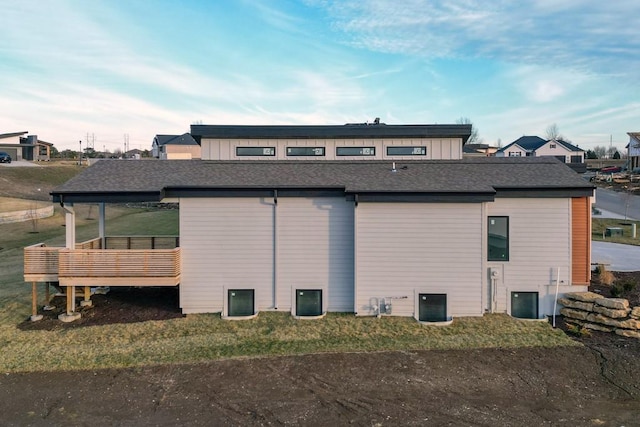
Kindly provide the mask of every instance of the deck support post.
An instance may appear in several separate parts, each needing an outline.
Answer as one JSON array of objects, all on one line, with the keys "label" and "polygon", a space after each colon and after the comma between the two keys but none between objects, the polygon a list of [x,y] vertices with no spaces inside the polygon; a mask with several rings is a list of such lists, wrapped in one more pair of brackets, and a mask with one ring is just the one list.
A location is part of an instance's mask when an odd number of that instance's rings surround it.
[{"label": "deck support post", "polygon": [[45,285],[45,305],[43,306],[43,310],[46,311],[50,311],[54,309],[55,307],[51,305],[50,304],[51,299],[50,288],[50,282],[46,282]]},{"label": "deck support post", "polygon": [[66,286],[66,312],[58,316],[59,320],[66,323],[71,322],[80,318],[81,314],[75,311],[75,286]]},{"label": "deck support post", "polygon": [[30,318],[31,321],[38,321],[42,319],[43,317],[42,315],[38,314],[37,293],[37,282],[33,281],[35,282],[32,282],[32,314]]},{"label": "deck support post", "polygon": [[92,302],[90,298],[91,297],[91,293],[90,286],[84,286],[84,297],[83,301],[80,302],[81,307],[87,307],[92,306]]}]

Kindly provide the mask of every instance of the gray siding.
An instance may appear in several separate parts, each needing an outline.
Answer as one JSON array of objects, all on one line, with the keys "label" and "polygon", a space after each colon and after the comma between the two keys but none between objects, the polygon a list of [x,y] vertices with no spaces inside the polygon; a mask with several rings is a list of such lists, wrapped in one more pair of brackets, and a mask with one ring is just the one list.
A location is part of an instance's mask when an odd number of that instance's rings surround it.
[{"label": "gray siding", "polygon": [[256,290],[256,304],[259,310],[272,307],[273,281],[273,232],[274,228],[273,199],[245,198],[232,198],[198,199],[180,199],[180,231],[182,254],[181,306],[184,313],[205,312],[221,312],[223,308],[224,289],[233,288],[252,288]]},{"label": "gray siding", "polygon": [[278,310],[291,310],[292,288],[315,288],[324,289],[323,298],[328,298],[324,304],[328,311],[353,311],[353,202],[348,202],[341,198],[279,198],[277,208],[277,291]]},{"label": "gray siding", "polygon": [[482,284],[482,213],[480,204],[360,203],[356,209],[356,308],[359,315],[373,314],[371,310],[371,298],[382,297],[393,297],[393,315],[414,316],[414,293],[446,293],[451,316],[472,316],[481,315],[483,311],[481,300]]},{"label": "gray siding", "polygon": [[[462,159],[462,142],[460,138],[408,138],[386,139],[293,139],[205,139],[201,140],[202,148],[202,159],[207,160],[355,160],[379,160],[384,159],[401,160]],[[425,156],[386,156],[386,146],[426,146],[427,152]],[[235,147],[276,147],[276,156],[236,156]],[[336,147],[355,147],[375,147],[376,151],[375,156],[335,156]],[[286,156],[286,147],[325,147],[325,156]]]},{"label": "gray siding", "polygon": [[497,312],[508,312],[510,303],[510,292],[515,291],[524,291],[539,292],[541,314],[550,314],[550,299],[555,292],[556,276],[559,267],[561,285],[571,284],[571,221],[571,206],[570,199],[496,199],[495,202],[487,204],[486,212],[488,216],[509,216],[509,262],[487,262],[487,268],[497,268],[501,273],[498,281]]}]

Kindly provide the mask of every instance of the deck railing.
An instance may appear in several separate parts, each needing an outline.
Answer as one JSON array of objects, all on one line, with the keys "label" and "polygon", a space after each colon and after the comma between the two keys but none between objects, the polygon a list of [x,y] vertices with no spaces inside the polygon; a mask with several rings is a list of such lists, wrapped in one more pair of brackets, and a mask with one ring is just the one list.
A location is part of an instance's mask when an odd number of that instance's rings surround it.
[{"label": "deck railing", "polygon": [[124,285],[129,284],[133,286],[154,285],[178,285],[180,275],[180,248],[173,249],[155,249],[151,250],[143,249],[118,250],[114,249],[98,250],[73,250],[65,249],[60,251],[59,264],[59,283],[64,286],[91,285]]},{"label": "deck railing", "polygon": [[102,239],[98,238],[79,243],[74,250],[58,247],[49,247],[41,243],[24,248],[24,281],[57,281],[63,286],[88,286],[93,285],[118,286],[167,286],[178,285],[180,278],[180,257],[179,238],[174,236],[129,236],[123,237],[112,236],[104,238],[106,249],[102,249]]},{"label": "deck railing", "polygon": [[24,249],[24,273],[25,281],[56,281],[58,276],[59,252],[62,248],[56,247],[48,247],[43,243],[39,243],[34,245],[29,246]]}]

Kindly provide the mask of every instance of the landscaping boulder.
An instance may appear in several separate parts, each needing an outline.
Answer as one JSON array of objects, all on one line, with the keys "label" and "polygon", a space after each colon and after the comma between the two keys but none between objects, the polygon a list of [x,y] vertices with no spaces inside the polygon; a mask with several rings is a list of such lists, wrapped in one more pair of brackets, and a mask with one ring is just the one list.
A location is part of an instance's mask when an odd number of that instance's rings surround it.
[{"label": "landscaping boulder", "polygon": [[629,309],[614,309],[601,306],[596,303],[593,307],[593,311],[597,313],[603,314],[611,318],[626,318],[631,310]]},{"label": "landscaping boulder", "polygon": [[563,308],[559,311],[563,316],[574,319],[583,320],[587,320],[589,313],[585,311],[577,310],[569,308]]},{"label": "landscaping boulder", "polygon": [[590,292],[572,292],[564,294],[564,297],[573,300],[585,302],[594,302],[599,299],[603,299],[602,295],[596,293]]},{"label": "landscaping boulder", "polygon": [[586,311],[593,311],[594,303],[583,302],[581,301],[573,300],[566,298],[560,298],[559,297],[558,302],[564,306],[564,307],[573,308]]},{"label": "landscaping boulder", "polygon": [[583,327],[587,329],[605,332],[612,332],[616,329],[615,328],[603,325],[591,323],[585,323],[584,322]]},{"label": "landscaping boulder", "polygon": [[633,308],[630,314],[631,317],[636,319],[640,319],[640,306]]},{"label": "landscaping boulder", "polygon": [[625,329],[616,329],[615,332],[618,335],[628,337],[636,338],[640,339],[640,331],[637,331]]},{"label": "landscaping boulder", "polygon": [[614,309],[624,310],[629,308],[629,304],[628,300],[620,298],[602,298],[602,297],[594,301],[597,305],[609,308]]}]

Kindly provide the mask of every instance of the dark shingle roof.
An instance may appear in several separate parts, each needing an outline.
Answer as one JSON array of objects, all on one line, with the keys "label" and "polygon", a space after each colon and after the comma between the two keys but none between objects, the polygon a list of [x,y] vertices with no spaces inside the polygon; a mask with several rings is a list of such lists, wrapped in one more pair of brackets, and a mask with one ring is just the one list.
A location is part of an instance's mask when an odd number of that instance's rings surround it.
[{"label": "dark shingle roof", "polygon": [[583,151],[585,151],[576,146],[566,141],[564,141],[559,139],[555,141],[560,144],[566,148],[567,150],[576,152]]},{"label": "dark shingle roof", "polygon": [[270,125],[260,126],[232,125],[191,125],[191,133],[199,142],[202,138],[255,139],[285,139],[289,138],[304,139],[328,138],[333,139],[360,138],[421,138],[454,137],[461,138],[465,144],[471,133],[471,125],[397,125],[375,124],[348,124],[344,125],[308,125],[304,126],[290,125]]},{"label": "dark shingle roof", "polygon": [[[531,152],[533,152],[541,147],[549,141],[545,140],[537,136],[523,136],[497,151],[503,152],[513,145],[516,144],[525,150]],[[557,138],[556,142],[560,144],[568,150],[576,152],[585,151],[578,147],[566,141],[561,140]]]},{"label": "dark shingle roof", "polygon": [[545,140],[537,136],[522,136],[516,140],[499,150],[499,152],[503,152],[511,146],[516,144],[522,148],[527,151],[534,151],[539,148],[547,142]]},{"label": "dark shingle roof", "polygon": [[198,142],[188,133],[180,135],[155,135],[154,142],[159,146],[168,145],[198,145]]},{"label": "dark shingle roof", "polygon": [[160,161],[144,160],[108,160],[100,161],[53,191],[54,199],[97,201],[101,196],[111,201],[130,199],[133,193],[152,195],[148,200],[156,199],[168,191],[178,192],[187,189],[232,190],[299,189],[338,189],[348,193],[385,193],[458,194],[479,193],[493,195],[498,190],[566,190],[591,191],[593,187],[565,165],[552,158],[502,158],[485,157],[470,159],[396,162],[396,172],[392,171],[392,161],[319,161],[315,162],[271,161],[213,161],[191,160]]}]

